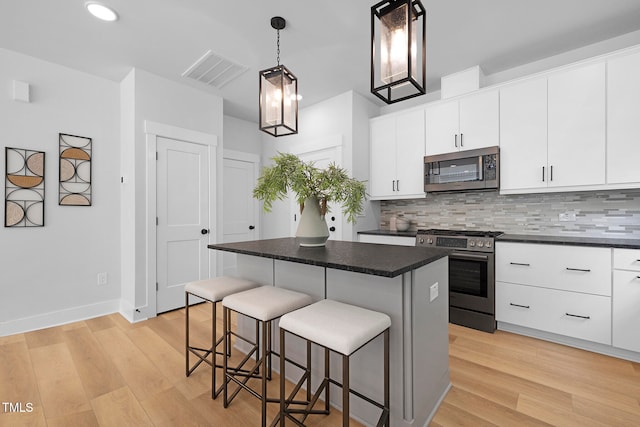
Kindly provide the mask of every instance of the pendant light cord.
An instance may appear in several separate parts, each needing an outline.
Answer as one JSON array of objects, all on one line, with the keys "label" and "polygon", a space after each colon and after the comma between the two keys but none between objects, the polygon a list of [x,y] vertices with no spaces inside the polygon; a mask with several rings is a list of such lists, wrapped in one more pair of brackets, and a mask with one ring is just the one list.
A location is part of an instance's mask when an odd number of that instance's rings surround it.
[{"label": "pendant light cord", "polygon": [[280,64],[280,30],[277,30],[277,66],[281,65]]}]

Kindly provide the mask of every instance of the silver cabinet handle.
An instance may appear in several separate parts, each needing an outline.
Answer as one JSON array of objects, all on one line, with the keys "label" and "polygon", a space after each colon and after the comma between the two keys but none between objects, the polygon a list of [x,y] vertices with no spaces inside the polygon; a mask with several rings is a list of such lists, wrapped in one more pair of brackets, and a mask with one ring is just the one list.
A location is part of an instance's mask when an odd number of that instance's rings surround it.
[{"label": "silver cabinet handle", "polygon": [[590,319],[590,316],[574,315],[576,314],[565,313],[566,316],[574,317],[579,318],[586,319]]},{"label": "silver cabinet handle", "polygon": [[523,308],[530,309],[530,306],[526,305],[527,306],[513,303],[510,303],[511,306]]},{"label": "silver cabinet handle", "polygon": [[463,135],[461,132],[460,137],[460,146],[463,147]]},{"label": "silver cabinet handle", "polygon": [[396,180],[396,191],[400,191],[399,188],[399,180]]},{"label": "silver cabinet handle", "polygon": [[454,144],[456,148],[458,147],[457,138],[457,134],[455,134],[454,137]]},{"label": "silver cabinet handle", "polygon": [[553,181],[553,165],[551,165],[550,168],[550,181]]},{"label": "silver cabinet handle", "polygon": [[567,267],[566,270],[571,271],[587,272],[591,272],[591,270],[589,269],[583,269],[573,268]]},{"label": "silver cabinet handle", "polygon": [[530,266],[530,264],[528,263],[522,263],[510,262],[511,265],[526,266]]},{"label": "silver cabinet handle", "polygon": [[396,191],[395,188],[395,180],[392,180],[392,191]]},{"label": "silver cabinet handle", "polygon": [[545,182],[545,166],[542,166],[542,182]]}]

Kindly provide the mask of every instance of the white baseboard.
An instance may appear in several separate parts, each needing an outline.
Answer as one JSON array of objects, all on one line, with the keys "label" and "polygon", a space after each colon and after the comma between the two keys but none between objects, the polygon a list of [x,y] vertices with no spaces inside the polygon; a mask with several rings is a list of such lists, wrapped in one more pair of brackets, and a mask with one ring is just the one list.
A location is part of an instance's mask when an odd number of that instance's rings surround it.
[{"label": "white baseboard", "polygon": [[142,307],[137,309],[126,301],[120,299],[119,309],[119,313],[126,319],[131,323],[136,323],[141,321],[146,320],[151,317],[155,317],[155,313],[152,315],[148,315],[146,312],[146,307]]},{"label": "white baseboard", "polygon": [[119,312],[121,300],[113,300],[55,311],[50,312],[4,322],[0,322],[0,336],[4,336],[57,326],[83,320]]},{"label": "white baseboard", "polygon": [[601,344],[547,332],[499,321],[496,329],[501,330],[561,344],[585,350],[635,362],[640,364],[640,354],[632,351],[617,348],[610,345]]}]

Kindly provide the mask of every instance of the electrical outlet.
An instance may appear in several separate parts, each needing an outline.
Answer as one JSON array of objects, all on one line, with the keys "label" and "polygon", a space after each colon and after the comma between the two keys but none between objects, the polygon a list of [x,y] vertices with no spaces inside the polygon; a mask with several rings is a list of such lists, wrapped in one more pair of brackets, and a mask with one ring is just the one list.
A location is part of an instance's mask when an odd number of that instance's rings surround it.
[{"label": "electrical outlet", "polygon": [[104,285],[106,285],[108,282],[108,276],[106,272],[102,272],[97,274],[97,284],[101,286]]},{"label": "electrical outlet", "polygon": [[439,288],[439,283],[437,282],[430,286],[430,302],[434,301],[438,296],[438,290],[439,292],[438,286]]},{"label": "electrical outlet", "polygon": [[575,222],[576,220],[576,213],[574,212],[566,212],[562,213],[559,213],[559,221],[562,222]]}]

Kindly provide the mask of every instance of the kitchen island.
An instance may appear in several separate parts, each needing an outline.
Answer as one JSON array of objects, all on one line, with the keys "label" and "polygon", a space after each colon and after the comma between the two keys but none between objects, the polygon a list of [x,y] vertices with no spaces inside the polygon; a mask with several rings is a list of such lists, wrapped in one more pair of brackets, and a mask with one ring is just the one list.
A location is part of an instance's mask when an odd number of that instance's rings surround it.
[{"label": "kitchen island", "polygon": [[[328,241],[325,247],[300,247],[294,238],[264,240],[209,245],[209,248],[238,254],[237,275],[267,285],[291,289],[309,294],[316,300],[327,298],[386,313],[391,317],[390,345],[391,425],[421,427],[429,422],[450,387],[448,358],[448,250],[428,248],[336,241]],[[351,367],[351,386],[377,400],[382,400],[382,380],[380,374],[382,363],[382,339],[379,337],[354,355]],[[351,397],[351,415],[370,426],[379,418],[379,411],[357,398]],[[322,353],[319,348],[313,347],[313,388],[322,379]],[[304,360],[304,346],[301,341],[287,340],[287,356],[299,361]],[[238,327],[242,333],[252,337],[253,323],[239,317]],[[339,378],[340,363],[338,358],[332,357],[332,375]],[[340,408],[339,395],[336,388],[332,393],[332,404]],[[273,335],[275,351],[279,348],[277,331]]]}]

